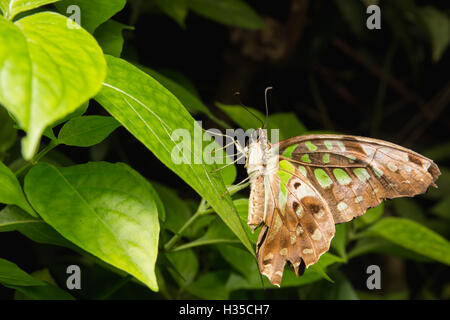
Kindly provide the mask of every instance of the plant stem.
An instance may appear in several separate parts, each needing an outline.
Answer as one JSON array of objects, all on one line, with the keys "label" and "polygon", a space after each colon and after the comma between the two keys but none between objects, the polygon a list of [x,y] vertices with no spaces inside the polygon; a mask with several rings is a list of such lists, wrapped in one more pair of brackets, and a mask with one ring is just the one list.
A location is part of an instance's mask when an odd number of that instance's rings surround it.
[{"label": "plant stem", "polygon": [[49,152],[59,145],[60,144],[56,141],[52,141],[42,150],[31,160],[24,166],[15,172],[15,176],[19,177],[25,173],[28,169],[36,164]]},{"label": "plant stem", "polygon": [[209,213],[209,209],[205,207],[207,207],[206,200],[202,199],[202,200],[197,210],[186,222],[174,236],[163,246],[166,251],[170,251],[176,243],[180,238],[185,230],[188,228],[202,215]]}]

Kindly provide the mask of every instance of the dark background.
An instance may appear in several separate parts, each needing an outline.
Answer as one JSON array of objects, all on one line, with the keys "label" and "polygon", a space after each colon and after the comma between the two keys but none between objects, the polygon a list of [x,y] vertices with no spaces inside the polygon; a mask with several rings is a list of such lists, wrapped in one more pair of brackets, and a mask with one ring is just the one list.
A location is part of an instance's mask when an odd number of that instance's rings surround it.
[{"label": "dark background", "polygon": [[[417,18],[409,18],[405,11],[410,1],[380,1],[382,13],[381,30],[368,30],[365,26],[366,15],[361,1],[355,0],[362,7],[360,13],[346,19],[336,1],[320,0],[295,0],[289,1],[253,0],[247,2],[263,17],[272,19],[274,27],[272,35],[261,35],[261,31],[249,31],[220,24],[189,12],[185,29],[157,10],[143,6],[137,9],[129,3],[114,19],[136,27],[134,31],[125,31],[125,45],[122,58],[162,71],[173,70],[180,72],[190,79],[205,103],[217,117],[231,123],[230,119],[215,106],[215,102],[237,104],[234,92],[240,91],[243,103],[264,112],[264,88],[274,86],[269,97],[269,113],[294,112],[309,130],[326,130],[387,140],[420,152],[450,142],[450,118],[446,109],[450,100],[449,61],[450,50],[446,51],[438,61],[433,61],[431,40]],[[167,169],[142,145],[124,129],[119,129],[111,136],[109,145],[102,150],[61,147],[60,151],[78,164],[92,160],[96,153],[103,153],[106,161],[125,161],[149,179],[176,188],[182,198],[199,200],[198,196],[178,177]],[[422,298],[420,288],[433,274],[433,288],[436,294],[441,292],[444,284],[450,281],[448,267],[438,264],[423,265],[379,255],[364,256],[341,268],[356,288],[364,286],[359,279],[364,276],[362,267],[377,262],[388,266],[389,278],[385,286],[395,287],[406,283],[411,293],[410,298]],[[29,272],[46,266],[45,261],[54,258],[61,264],[69,253],[64,249],[36,244],[17,233],[0,233],[1,258],[10,259]],[[449,13],[448,1],[411,1],[417,6],[429,5]],[[218,127],[214,122],[200,114],[194,118],[204,120],[204,127]],[[268,294],[267,298],[289,298],[289,291]],[[0,298],[11,298],[11,291],[0,286]],[[91,105],[89,113],[106,113],[99,106]],[[448,158],[438,162],[438,166],[450,166]],[[419,202],[425,207],[432,205],[426,199],[419,198]],[[304,9],[293,13],[294,4]],[[239,177],[244,176],[244,169],[239,167]],[[232,41],[240,35],[241,41]]]}]

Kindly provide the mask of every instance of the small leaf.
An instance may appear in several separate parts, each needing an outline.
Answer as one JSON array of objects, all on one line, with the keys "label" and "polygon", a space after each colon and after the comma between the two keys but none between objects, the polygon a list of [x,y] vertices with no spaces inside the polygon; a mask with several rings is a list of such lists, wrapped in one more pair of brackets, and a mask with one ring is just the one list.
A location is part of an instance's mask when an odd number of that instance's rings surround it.
[{"label": "small leaf", "polygon": [[0,101],[14,116],[20,127],[29,133],[23,141],[22,150],[25,159],[30,160],[37,150],[41,136],[46,127],[65,117],[76,110],[85,102],[99,91],[106,74],[106,64],[101,49],[91,35],[81,28],[68,28],[67,24],[70,20],[63,16],[49,11],[28,16],[14,23],[7,21],[0,17],[0,42],[9,44],[0,48],[0,61],[2,77],[0,83]]},{"label": "small leaf", "polygon": [[58,143],[59,143],[71,146],[88,147],[98,144],[108,137],[112,132],[121,125],[112,117],[100,116],[96,116],[85,116],[74,118],[68,121],[61,129],[58,136]]},{"label": "small leaf", "polygon": [[[204,153],[206,146],[201,143],[203,132],[195,121],[176,97],[150,76],[123,60],[106,55],[109,69],[108,77],[104,83],[104,88],[96,98],[99,103],[168,167],[178,175],[206,200],[229,227],[251,252],[255,252],[248,239],[229,195],[227,195],[224,183],[220,175],[213,172],[217,167],[210,154]],[[181,135],[175,137],[175,133]]]},{"label": "small leaf", "polygon": [[45,285],[45,283],[33,277],[21,269],[15,264],[11,262],[4,259],[0,258],[0,283],[6,286],[38,286]]},{"label": "small leaf", "polygon": [[103,162],[98,162],[64,168],[59,168],[46,164],[40,164],[32,168],[25,178],[25,191],[30,201],[45,221],[53,227],[66,238],[80,247],[108,263],[131,274],[154,290],[158,290],[154,269],[158,250],[159,228],[157,207],[151,185],[135,171],[123,164],[111,164]]},{"label": "small leaf", "polygon": [[429,34],[432,48],[432,58],[434,62],[439,61],[441,57],[447,48],[450,42],[450,20],[448,16],[445,12],[442,12],[435,8],[430,6],[425,6],[417,10],[419,16],[422,20]]},{"label": "small leaf", "polygon": [[188,13],[188,0],[169,0],[171,1],[163,0],[155,0],[156,5],[165,13],[180,25],[181,27],[185,27],[185,20]]},{"label": "small leaf", "polygon": [[121,56],[122,48],[123,50],[124,39],[122,34],[123,30],[134,30],[134,27],[128,26],[124,24],[117,22],[113,20],[108,20],[97,28],[94,34],[95,37],[102,48],[104,53],[114,56],[119,57]]},{"label": "small leaf", "polygon": [[203,274],[199,277],[190,285],[186,287],[186,290],[192,294],[200,298],[208,300],[224,300],[229,298],[229,292],[225,286],[226,283],[229,276],[229,272],[225,270],[221,270],[219,271],[211,272]]},{"label": "small leaf", "polygon": [[37,217],[36,213],[34,211],[30,206],[27,201],[23,193],[22,188],[19,182],[14,174],[7,166],[0,162],[0,203],[7,204],[13,204],[17,205],[26,211],[32,216]]},{"label": "small leaf", "polygon": [[61,14],[68,15],[67,9],[72,5],[76,5],[80,8],[81,14],[81,26],[92,34],[96,29],[100,25],[115,15],[115,14],[123,9],[126,3],[126,0],[62,0],[55,4],[58,10]]},{"label": "small leaf", "polygon": [[0,7],[6,19],[11,20],[18,14],[22,12],[28,11],[39,7],[48,4],[60,1],[61,0],[0,0]]},{"label": "small leaf", "polygon": [[205,17],[224,24],[251,29],[260,29],[266,26],[262,18],[249,6],[243,0],[223,0],[219,1],[213,0],[189,0],[189,8],[196,13]]},{"label": "small leaf", "polygon": [[448,265],[450,265],[450,242],[448,241],[438,234],[417,223],[407,219],[390,217],[391,218],[385,218],[379,221],[364,233],[362,235],[370,235],[380,237],[405,248]]}]

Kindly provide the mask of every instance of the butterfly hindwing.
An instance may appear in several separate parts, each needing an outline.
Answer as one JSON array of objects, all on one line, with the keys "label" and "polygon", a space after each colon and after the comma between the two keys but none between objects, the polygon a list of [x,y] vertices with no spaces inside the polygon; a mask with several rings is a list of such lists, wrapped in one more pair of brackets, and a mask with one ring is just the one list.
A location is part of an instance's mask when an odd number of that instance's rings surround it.
[{"label": "butterfly hindwing", "polygon": [[283,272],[286,261],[291,262],[297,274],[301,264],[306,267],[317,262],[321,255],[329,249],[330,243],[335,231],[334,221],[331,211],[326,202],[295,166],[285,160],[280,162],[280,170],[269,178],[271,191],[268,203],[268,213],[266,219],[266,224],[261,231],[258,243],[258,261],[261,273],[267,276],[273,284],[280,285]]}]

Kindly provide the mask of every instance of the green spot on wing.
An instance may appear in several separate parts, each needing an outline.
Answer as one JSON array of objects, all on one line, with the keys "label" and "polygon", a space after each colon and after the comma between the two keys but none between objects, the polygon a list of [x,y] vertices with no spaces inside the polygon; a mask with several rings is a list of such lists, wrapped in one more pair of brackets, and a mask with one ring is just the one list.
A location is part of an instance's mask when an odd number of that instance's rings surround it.
[{"label": "green spot on wing", "polygon": [[344,143],[341,141],[337,141],[337,143],[338,147],[342,150],[340,151],[345,151],[346,149]]},{"label": "green spot on wing", "polygon": [[324,144],[325,146],[328,150],[332,150],[333,148],[331,141],[326,140],[325,142],[324,140]]},{"label": "green spot on wing", "polygon": [[337,168],[333,170],[334,175],[339,184],[344,185],[345,185],[349,184],[352,180],[344,170],[339,168]]},{"label": "green spot on wing", "polygon": [[305,154],[301,157],[301,161],[307,163],[311,163],[311,161],[309,157],[309,154]]},{"label": "green spot on wing", "polygon": [[303,166],[298,166],[298,169],[302,175],[306,177],[307,176],[307,172],[305,167]]},{"label": "green spot on wing", "polygon": [[358,168],[353,170],[355,174],[361,182],[365,182],[370,178],[370,174],[368,173],[366,169],[362,168]]},{"label": "green spot on wing", "polygon": [[292,153],[298,145],[299,144],[295,144],[295,145],[290,146],[284,150],[283,154],[281,154],[285,157],[286,157],[290,158],[292,154]]},{"label": "green spot on wing", "polygon": [[323,163],[327,164],[328,163],[330,162],[330,154],[327,153],[323,155],[322,159]]},{"label": "green spot on wing", "polygon": [[311,151],[313,151],[317,150],[317,146],[312,143],[313,142],[307,141],[306,140],[305,144],[307,148]]},{"label": "green spot on wing", "polygon": [[326,188],[332,185],[333,182],[326,172],[322,169],[315,169],[314,172],[316,178],[322,188]]}]

